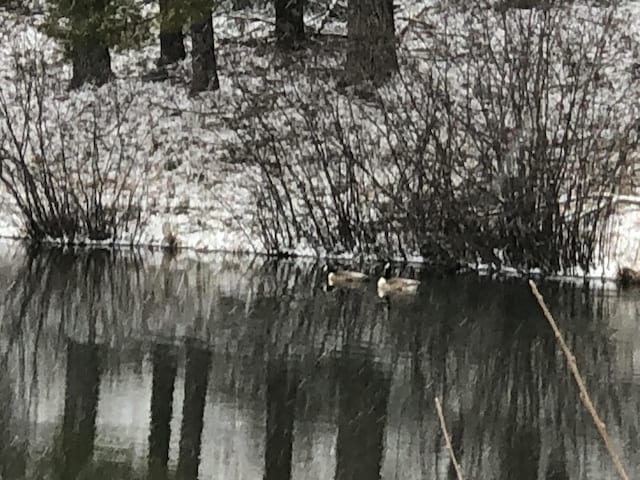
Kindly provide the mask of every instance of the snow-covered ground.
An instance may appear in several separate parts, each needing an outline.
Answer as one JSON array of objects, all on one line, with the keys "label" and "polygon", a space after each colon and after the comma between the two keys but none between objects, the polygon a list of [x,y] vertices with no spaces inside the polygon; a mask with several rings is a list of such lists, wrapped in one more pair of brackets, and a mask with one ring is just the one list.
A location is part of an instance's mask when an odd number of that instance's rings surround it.
[{"label": "snow-covered ground", "polygon": [[[262,240],[257,222],[257,187],[263,179],[255,166],[230,161],[229,146],[241,140],[232,126],[239,107],[250,111],[239,85],[258,90],[271,80],[276,83],[289,73],[277,66],[281,62],[272,45],[272,12],[217,12],[214,19],[220,91],[190,97],[187,84],[189,59],[178,67],[178,73],[169,80],[161,82],[146,81],[143,76],[151,71],[159,54],[159,45],[154,44],[132,52],[112,52],[112,67],[118,79],[97,90],[88,87],[72,93],[65,91],[71,75],[70,65],[63,61],[59,45],[37,30],[41,16],[25,18],[0,10],[0,24],[4,25],[0,44],[0,85],[5,95],[20,91],[15,64],[28,65],[28,59],[44,59],[48,94],[44,102],[45,122],[53,133],[45,150],[58,151],[63,143],[70,151],[70,171],[59,172],[61,182],[68,186],[88,185],[92,167],[83,154],[92,139],[92,123],[97,119],[105,144],[100,173],[106,180],[104,197],[108,200],[118,197],[117,205],[123,206],[129,197],[140,202],[140,229],[124,223],[116,240],[122,244],[161,245],[169,233],[177,236],[180,246],[203,251],[221,250],[266,253],[268,249]],[[430,48],[432,40],[445,33],[456,43],[469,40],[450,34],[457,30],[471,32],[477,19],[467,11],[457,11],[438,1],[410,2],[401,2],[396,17],[400,55],[414,58],[428,53],[428,63],[438,59]],[[619,266],[640,269],[640,197],[622,196],[611,222],[609,261],[593,268],[588,275],[614,277]],[[0,236],[19,237],[24,235],[17,207],[5,187],[0,186]],[[611,66],[610,78],[629,86],[638,52],[621,45],[616,64]],[[635,42],[640,38],[640,5],[635,1],[621,9],[617,18],[627,37]],[[624,90],[628,103],[619,105],[620,88],[612,88],[611,98],[605,98],[626,114],[618,119],[632,123],[637,117],[635,98],[628,89]],[[292,251],[299,255],[318,255],[310,240],[302,238]],[[331,21],[324,28],[323,33],[345,34],[344,22]],[[589,17],[590,8],[582,7],[566,13],[568,19]],[[316,29],[321,19],[311,13],[306,20],[309,30]],[[303,94],[313,88],[313,81],[302,79],[298,86]],[[505,34],[496,20],[495,41]],[[461,68],[452,61],[451,75]],[[586,272],[572,271],[567,273],[581,275]]]}]

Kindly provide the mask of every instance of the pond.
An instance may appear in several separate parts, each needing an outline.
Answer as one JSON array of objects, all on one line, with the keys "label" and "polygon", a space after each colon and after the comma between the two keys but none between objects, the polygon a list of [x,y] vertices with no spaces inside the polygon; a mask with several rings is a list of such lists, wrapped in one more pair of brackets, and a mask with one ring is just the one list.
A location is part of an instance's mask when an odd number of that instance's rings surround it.
[{"label": "pond", "polygon": [[[0,252],[1,329],[0,426],[5,433],[0,444],[0,478],[241,479],[455,479],[434,406],[434,397],[440,397],[455,452],[467,479],[616,479],[615,471],[588,413],[583,409],[565,361],[524,279],[499,280],[473,275],[443,278],[421,272],[422,285],[416,296],[380,300],[373,284],[353,289],[326,289],[320,266],[309,262],[280,261],[226,254],[200,256],[185,253],[173,259],[159,253],[49,250],[29,255],[20,247],[9,245]],[[575,354],[593,400],[633,478],[640,478],[640,328],[637,322],[640,294],[606,285],[579,287],[569,283],[545,282],[538,285]]]}]

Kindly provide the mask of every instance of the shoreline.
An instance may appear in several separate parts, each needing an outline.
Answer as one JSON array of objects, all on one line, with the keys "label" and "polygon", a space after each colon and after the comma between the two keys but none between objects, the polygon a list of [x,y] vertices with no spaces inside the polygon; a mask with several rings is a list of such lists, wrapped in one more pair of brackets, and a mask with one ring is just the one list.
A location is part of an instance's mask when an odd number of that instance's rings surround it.
[{"label": "shoreline", "polygon": [[[109,241],[99,242],[95,241],[68,243],[55,240],[43,240],[36,248],[67,250],[94,251],[113,251],[129,253],[140,252],[155,255],[169,253],[170,259],[179,262],[183,260],[193,260],[211,262],[207,257],[216,256],[247,257],[305,264],[322,264],[330,261],[346,265],[357,263],[369,267],[382,264],[388,260],[397,265],[416,267],[419,272],[431,266],[425,259],[392,257],[388,259],[382,259],[375,257],[360,258],[346,255],[313,255],[304,253],[272,254],[256,251],[235,251],[220,249],[204,249],[191,246],[181,246],[172,250],[165,245],[148,243],[133,244],[126,242]],[[586,282],[594,282],[603,287],[609,284],[618,285],[618,275],[598,275],[593,273],[585,275],[556,273],[544,275],[536,268],[526,271],[504,265],[499,269],[484,263],[461,262],[459,270],[449,275],[454,276],[473,274],[479,277],[491,277],[495,280],[506,279],[521,279],[532,278],[555,282],[582,285]],[[0,235],[0,242],[7,246],[28,248],[28,238],[22,237]]]}]

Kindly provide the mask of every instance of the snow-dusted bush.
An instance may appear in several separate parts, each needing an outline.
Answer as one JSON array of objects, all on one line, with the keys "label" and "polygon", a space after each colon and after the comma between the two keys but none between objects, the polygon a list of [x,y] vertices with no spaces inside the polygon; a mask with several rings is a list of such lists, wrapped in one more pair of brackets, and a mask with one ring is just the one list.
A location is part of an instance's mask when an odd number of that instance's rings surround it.
[{"label": "snow-dusted bush", "polygon": [[[457,54],[456,63],[441,59],[442,74],[456,90],[451,94],[465,105],[460,111],[469,153],[473,160],[465,171],[474,173],[474,186],[494,212],[492,222],[480,221],[496,234],[492,244],[505,250],[513,263],[525,266],[541,266],[553,271],[577,265],[587,270],[597,250],[602,254],[603,226],[610,212],[612,194],[616,192],[631,164],[629,156],[637,147],[637,110],[628,97],[636,86],[628,68],[634,42],[627,36],[624,15],[613,5],[594,7],[574,4],[570,7],[533,10],[504,10],[489,14],[484,10],[474,11],[468,20],[465,35],[447,43]],[[486,209],[475,210],[485,217],[491,213]]]},{"label": "snow-dusted bush", "polygon": [[43,55],[36,50],[25,50],[14,55],[12,82],[0,82],[0,179],[17,205],[26,235],[33,241],[50,239],[80,242],[87,240],[114,240],[125,229],[137,229],[140,221],[140,181],[131,175],[137,154],[143,140],[132,129],[145,119],[132,119],[130,109],[135,102],[131,95],[119,91],[116,85],[98,90],[86,90],[71,97],[65,102],[56,97],[67,94],[59,86],[60,81],[48,75]]},{"label": "snow-dusted bush", "polygon": [[247,113],[239,124],[247,149],[236,153],[260,166],[263,178],[259,201],[259,220],[265,242],[273,251],[285,251],[303,241],[334,253],[421,254],[429,261],[444,263],[480,256],[497,262],[506,260],[514,266],[556,271],[578,266],[587,269],[603,252],[602,235],[612,199],[631,163],[630,154],[637,146],[634,98],[635,79],[627,67],[632,64],[633,40],[626,35],[621,12],[614,6],[595,7],[577,6],[523,10],[495,9],[486,4],[462,10],[442,4],[426,18],[414,20],[424,27],[422,32],[413,31],[401,54],[401,73],[385,87],[337,92],[335,82],[312,77],[297,70],[278,82],[271,77],[256,94],[255,86],[238,85],[247,95],[239,109]]}]

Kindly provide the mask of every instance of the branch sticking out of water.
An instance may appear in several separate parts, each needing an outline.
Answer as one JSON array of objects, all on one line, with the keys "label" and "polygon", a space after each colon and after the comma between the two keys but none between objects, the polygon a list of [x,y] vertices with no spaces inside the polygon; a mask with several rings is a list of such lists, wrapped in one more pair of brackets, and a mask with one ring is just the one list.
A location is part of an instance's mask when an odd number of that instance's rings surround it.
[{"label": "branch sticking out of water", "polygon": [[450,438],[445,421],[440,401],[438,397],[435,397],[435,404],[437,413],[439,418],[441,430],[442,430],[446,445],[448,451],[451,457],[452,462],[454,466],[458,480],[463,480],[462,470],[460,465],[457,460],[452,446]]},{"label": "branch sticking out of water", "polygon": [[566,343],[554,319],[537,288],[536,284],[533,280],[529,280],[529,284],[533,294],[541,308],[545,317],[550,325],[561,348],[566,358],[580,393],[580,398],[583,404],[592,416],[593,421],[601,436],[612,460],[620,476],[623,480],[630,480],[621,461],[607,432],[605,424],[600,418],[592,402],[587,390],[583,379],[578,369],[575,357]]}]

